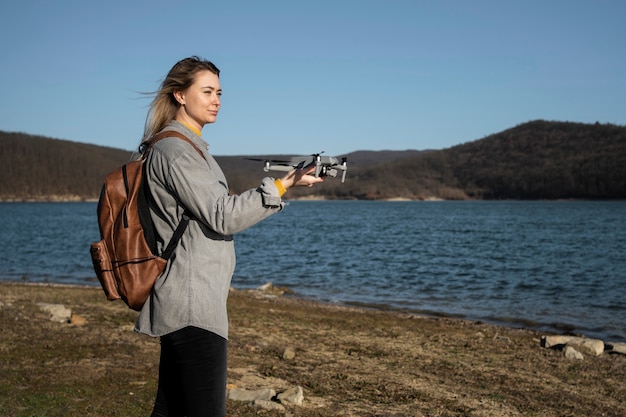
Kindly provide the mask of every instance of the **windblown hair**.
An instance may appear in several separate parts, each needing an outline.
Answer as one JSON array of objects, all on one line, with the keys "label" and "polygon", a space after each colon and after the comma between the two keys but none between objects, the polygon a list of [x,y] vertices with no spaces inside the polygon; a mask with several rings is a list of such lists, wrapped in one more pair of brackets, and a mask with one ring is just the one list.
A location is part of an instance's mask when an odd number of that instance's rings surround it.
[{"label": "windblown hair", "polygon": [[145,124],[142,142],[148,140],[159,132],[169,124],[175,117],[180,105],[174,96],[174,92],[187,90],[193,83],[195,76],[199,71],[207,70],[219,76],[220,71],[213,63],[197,56],[193,56],[181,60],[174,65],[161,84],[160,89],[153,93],[155,96],[150,105]]}]

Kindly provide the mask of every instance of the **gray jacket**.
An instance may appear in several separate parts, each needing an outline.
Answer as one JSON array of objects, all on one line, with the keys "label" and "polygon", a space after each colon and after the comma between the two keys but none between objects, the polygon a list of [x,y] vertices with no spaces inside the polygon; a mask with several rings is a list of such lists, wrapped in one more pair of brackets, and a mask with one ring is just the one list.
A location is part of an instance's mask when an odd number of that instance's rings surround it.
[{"label": "gray jacket", "polygon": [[193,326],[208,330],[226,338],[228,337],[228,322],[226,305],[231,279],[235,266],[235,253],[232,235],[250,227],[282,209],[282,202],[273,178],[264,178],[259,187],[236,195],[229,195],[227,182],[221,169],[215,160],[208,152],[208,144],[192,131],[180,123],[173,121],[163,130],[175,130],[185,135],[203,152],[205,159],[201,158],[189,143],[175,137],[162,139],[155,144],[147,160],[146,171],[150,191],[156,203],[152,215],[158,235],[163,241],[158,243],[161,252],[181,220],[185,207],[197,220],[190,221],[163,274],[158,278],[149,298],[143,307],[135,326],[135,331],[153,336],[161,336],[188,326]]}]

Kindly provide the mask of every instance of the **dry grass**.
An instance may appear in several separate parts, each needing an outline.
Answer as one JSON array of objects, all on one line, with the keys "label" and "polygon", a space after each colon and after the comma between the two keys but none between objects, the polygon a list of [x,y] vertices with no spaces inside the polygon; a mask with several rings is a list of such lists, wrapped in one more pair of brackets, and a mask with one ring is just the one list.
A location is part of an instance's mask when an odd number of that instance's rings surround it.
[{"label": "dry grass", "polygon": [[[285,297],[270,297],[255,292],[233,291],[230,299],[231,335],[229,347],[229,384],[243,388],[272,387],[278,391],[298,384],[304,388],[305,401],[301,407],[287,406],[287,411],[264,411],[249,404],[227,401],[230,416],[377,416],[626,416],[626,357],[617,355],[588,356],[582,361],[565,360],[562,352],[540,348],[539,334],[524,330],[499,327],[473,322],[323,305]],[[159,347],[158,340],[138,335],[131,331],[136,314],[119,302],[109,303],[98,288],[21,285],[2,283],[0,287],[0,358],[0,416],[149,416],[156,388]],[[36,306],[37,302],[61,303],[88,321],[83,326],[54,323]],[[286,347],[296,351],[293,359],[283,360]]]}]

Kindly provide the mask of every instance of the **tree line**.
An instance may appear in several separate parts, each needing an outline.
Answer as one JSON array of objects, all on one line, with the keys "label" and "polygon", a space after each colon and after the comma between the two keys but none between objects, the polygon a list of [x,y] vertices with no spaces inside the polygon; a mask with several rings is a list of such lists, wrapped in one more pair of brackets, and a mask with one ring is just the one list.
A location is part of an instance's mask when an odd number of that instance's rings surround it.
[{"label": "tree line", "polygon": [[[413,151],[359,151],[348,154],[348,173],[344,184],[333,177],[311,189],[294,189],[289,191],[288,198],[367,199],[571,199],[625,199],[626,192],[626,127],[610,124],[589,124],[535,120],[483,138],[441,150]],[[105,175],[117,166],[129,160],[131,152],[112,148],[24,134],[0,131],[0,200],[82,200],[97,199]],[[282,173],[264,173],[261,162],[250,161],[241,156],[215,156],[227,176],[232,194],[257,186],[262,177],[268,175],[280,176]],[[254,157],[284,159],[285,155],[258,155]]]},{"label": "tree line", "polygon": [[366,166],[359,166],[348,172],[349,182],[341,185],[331,182],[324,184],[327,198],[387,199],[392,198],[424,199],[626,199],[626,127],[609,124],[588,124],[537,120],[523,124],[490,136],[442,150],[422,152],[418,154]]}]

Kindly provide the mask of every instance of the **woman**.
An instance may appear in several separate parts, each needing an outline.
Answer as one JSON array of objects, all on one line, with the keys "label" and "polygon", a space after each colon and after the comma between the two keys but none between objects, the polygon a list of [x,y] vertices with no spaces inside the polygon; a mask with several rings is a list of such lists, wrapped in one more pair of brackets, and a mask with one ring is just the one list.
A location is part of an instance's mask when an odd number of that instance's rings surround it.
[{"label": "woman", "polygon": [[280,179],[264,178],[259,187],[236,195],[229,195],[226,179],[216,161],[208,152],[208,145],[201,137],[202,127],[215,122],[220,108],[221,91],[218,68],[209,61],[194,56],[180,61],[170,70],[151,104],[146,123],[144,141],[163,131],[175,131],[183,134],[202,152],[202,156],[188,143],[176,137],[168,137],[157,142],[150,151],[146,167],[147,184],[152,198],[151,213],[161,246],[170,239],[186,210],[193,218],[139,315],[135,331],[161,338],[161,349],[158,390],[152,416],[225,416],[228,323],[226,303],[235,264],[235,255],[232,236],[281,210],[283,193],[293,186],[310,186],[323,180],[312,175],[312,169],[294,170]]}]

